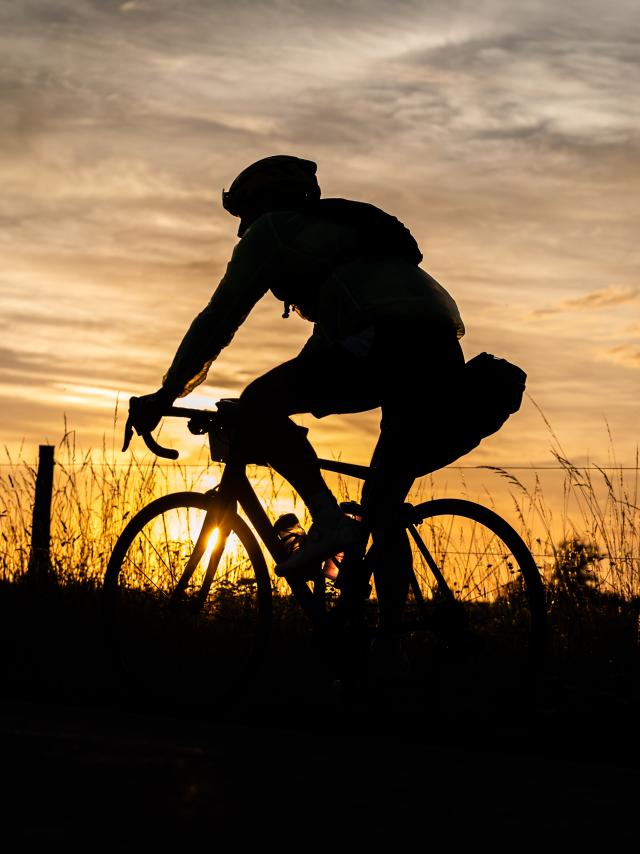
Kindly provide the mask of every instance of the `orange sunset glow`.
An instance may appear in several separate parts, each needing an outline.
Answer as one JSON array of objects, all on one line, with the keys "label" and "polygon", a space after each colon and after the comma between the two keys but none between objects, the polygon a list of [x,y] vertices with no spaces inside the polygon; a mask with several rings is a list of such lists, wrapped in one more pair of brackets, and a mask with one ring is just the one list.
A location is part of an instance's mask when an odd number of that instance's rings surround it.
[{"label": "orange sunset glow", "polygon": [[128,852],[442,851],[519,849],[632,851],[638,839],[640,596],[640,0],[0,0],[0,650],[0,793],[3,851]]},{"label": "orange sunset glow", "polygon": [[[613,446],[618,464],[634,463],[640,374],[637,223],[638,191],[638,73],[632,4],[526,2],[446,3],[224,3],[139,0],[100,3],[6,3],[2,9],[3,97],[1,149],[3,253],[0,376],[3,442],[11,452],[33,460],[38,443],[59,441],[67,425],[83,449],[101,449],[103,437],[112,438],[115,402],[156,389],[190,321],[211,297],[237,239],[237,222],[220,207],[220,192],[248,162],[275,152],[316,159],[323,195],[355,198],[381,206],[409,225],[424,253],[423,266],[453,294],[468,331],[462,342],[467,359],[483,350],[508,358],[527,370],[529,399],[503,430],[463,460],[465,464],[548,466],[551,438],[540,407],[572,461],[607,464]],[[210,371],[209,380],[185,402],[210,407],[219,396],[237,396],[249,380],[298,352],[311,327],[299,317],[282,320],[280,304],[267,295]],[[376,440],[379,413],[303,419],[320,454],[366,463]],[[164,433],[193,460],[200,443],[168,426]],[[428,376],[416,393],[429,395]]]}]

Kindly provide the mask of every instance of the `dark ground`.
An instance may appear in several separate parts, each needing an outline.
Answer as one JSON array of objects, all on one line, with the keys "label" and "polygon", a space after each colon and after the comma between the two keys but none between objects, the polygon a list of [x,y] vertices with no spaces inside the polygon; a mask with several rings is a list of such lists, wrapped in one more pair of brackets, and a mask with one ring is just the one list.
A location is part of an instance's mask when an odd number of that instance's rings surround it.
[{"label": "dark ground", "polygon": [[201,706],[137,703],[116,691],[97,640],[98,610],[93,603],[54,593],[30,598],[3,587],[1,640],[5,658],[0,705],[0,748],[2,752],[0,844],[4,850],[122,852],[173,849],[184,852],[253,850],[259,848],[358,850],[392,844],[395,850],[456,850],[469,844],[558,850],[569,846],[637,843],[640,782],[638,654],[612,647],[593,654],[553,661],[529,693],[510,689],[488,696],[474,680],[459,681],[434,664],[426,676],[400,681],[377,679],[354,695],[345,696],[328,684],[299,673],[307,650],[299,643],[295,654],[281,652],[264,679],[243,697],[208,698]]}]

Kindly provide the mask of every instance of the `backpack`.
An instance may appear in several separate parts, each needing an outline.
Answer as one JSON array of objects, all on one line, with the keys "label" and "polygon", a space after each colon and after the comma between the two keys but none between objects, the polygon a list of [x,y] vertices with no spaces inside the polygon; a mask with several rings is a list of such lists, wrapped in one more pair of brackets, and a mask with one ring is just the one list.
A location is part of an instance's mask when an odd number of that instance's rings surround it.
[{"label": "backpack", "polygon": [[365,260],[377,260],[387,257],[400,257],[417,266],[423,260],[423,256],[414,237],[406,226],[396,218],[372,204],[339,198],[325,198],[317,201],[307,208],[307,212],[333,223],[347,226],[355,230],[355,243],[333,261],[341,263],[354,258],[361,258]]},{"label": "backpack", "polygon": [[302,209],[304,213],[333,224],[345,226],[353,230],[352,239],[329,258],[321,260],[307,270],[304,281],[295,283],[293,289],[291,282],[273,284],[271,290],[275,297],[284,303],[283,317],[289,317],[291,304],[295,305],[302,316],[315,321],[319,289],[337,267],[354,260],[377,261],[392,257],[401,258],[414,265],[419,265],[423,257],[418,245],[410,231],[396,218],[371,204],[340,198],[325,198],[305,205]]}]

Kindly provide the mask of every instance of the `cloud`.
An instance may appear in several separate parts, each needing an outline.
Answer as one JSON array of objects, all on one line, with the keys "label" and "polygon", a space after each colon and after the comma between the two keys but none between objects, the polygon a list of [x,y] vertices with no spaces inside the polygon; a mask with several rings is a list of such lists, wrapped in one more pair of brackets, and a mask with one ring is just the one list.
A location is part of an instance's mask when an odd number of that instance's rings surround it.
[{"label": "cloud", "polygon": [[581,310],[595,310],[627,304],[636,301],[640,295],[640,289],[626,286],[611,285],[603,289],[591,292],[580,297],[565,300],[555,306],[542,307],[531,312],[530,317],[542,317],[569,311],[576,309]]},{"label": "cloud", "polygon": [[554,13],[545,4],[525,4],[524,14],[507,14],[501,19],[494,17],[483,33],[471,32],[468,37],[410,52],[398,59],[399,66],[414,70],[405,80],[423,88],[437,88],[449,105],[449,126],[461,139],[494,142],[534,143],[542,166],[545,158],[541,145],[558,150],[560,145],[595,147],[635,139],[640,109],[634,96],[640,76],[640,62],[635,46],[639,27],[629,18],[629,29],[622,25],[624,17],[602,21],[602,29],[594,27],[587,16],[577,17],[572,6]]},{"label": "cloud", "polygon": [[9,375],[19,375],[21,379],[32,376],[38,376],[47,363],[46,357],[40,354],[34,354],[17,351],[2,345],[0,348],[0,377],[4,378]]},{"label": "cloud", "polygon": [[624,366],[633,368],[640,369],[640,348],[629,345],[620,345],[603,352],[603,357],[608,360]]},{"label": "cloud", "polygon": [[[377,202],[405,220],[425,246],[426,266],[461,302],[472,343],[476,335],[488,349],[537,353],[542,324],[526,324],[522,318],[579,311],[623,309],[638,294],[628,254],[638,242],[631,210],[637,197],[639,107],[636,0],[557,2],[550,0],[429,0],[240,0],[25,0],[0,5],[0,94],[4,105],[0,115],[0,244],[3,252],[2,315],[6,400],[23,381],[34,394],[46,395],[53,413],[61,385],[135,390],[158,381],[193,315],[207,302],[234,245],[236,224],[219,207],[219,192],[247,162],[281,150],[317,158],[323,192]],[[211,389],[239,390],[243,383],[297,350],[308,329],[280,322],[280,312],[267,300],[260,304],[213,368]],[[357,436],[359,417],[317,427],[319,439]],[[566,338],[549,333],[539,357],[551,373],[565,371],[555,358]],[[592,342],[575,344],[575,371],[581,369]],[[617,284],[581,296],[586,281]],[[623,346],[609,360],[634,360]],[[598,369],[611,375],[626,374],[603,362]]]},{"label": "cloud", "polygon": [[640,289],[611,285],[606,288],[601,290],[589,293],[582,297],[566,301],[566,306],[570,308],[589,309],[596,309],[607,306],[615,306],[635,301],[640,295]]}]

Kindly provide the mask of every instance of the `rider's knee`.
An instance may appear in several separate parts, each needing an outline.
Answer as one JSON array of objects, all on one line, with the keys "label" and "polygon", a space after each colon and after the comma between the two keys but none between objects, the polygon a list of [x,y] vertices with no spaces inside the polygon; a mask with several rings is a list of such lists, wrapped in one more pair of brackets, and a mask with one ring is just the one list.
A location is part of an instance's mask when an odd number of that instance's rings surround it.
[{"label": "rider's knee", "polygon": [[241,394],[238,403],[237,409],[238,427],[243,431],[253,436],[260,434],[269,439],[284,432],[288,433],[290,420],[286,412],[282,410],[269,392],[268,383],[262,383],[260,378],[247,386]]},{"label": "rider's knee", "polygon": [[248,385],[241,394],[238,401],[238,410],[242,419],[247,420],[257,418],[263,419],[269,415],[272,410],[269,404],[269,397],[268,390],[259,378]]},{"label": "rider's knee", "polygon": [[247,385],[241,393],[239,399],[239,403],[245,405],[250,404],[255,401],[261,400],[265,398],[264,383],[262,382],[262,378],[258,378]]},{"label": "rider's knee", "polygon": [[364,504],[364,521],[371,534],[373,541],[381,545],[390,542],[396,542],[406,537],[406,512],[404,500],[404,495],[399,493],[394,496],[389,493],[379,494],[379,492],[371,496],[371,499]]}]

